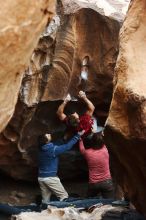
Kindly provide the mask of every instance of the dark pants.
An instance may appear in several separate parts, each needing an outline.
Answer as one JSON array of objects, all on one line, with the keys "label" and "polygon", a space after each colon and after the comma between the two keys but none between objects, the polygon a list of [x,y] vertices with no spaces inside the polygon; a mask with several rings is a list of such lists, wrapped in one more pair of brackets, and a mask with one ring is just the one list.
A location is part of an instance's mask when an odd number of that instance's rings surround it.
[{"label": "dark pants", "polygon": [[88,187],[88,197],[99,197],[99,198],[101,197],[107,199],[114,198],[114,189],[113,184],[111,179],[107,180],[101,182],[95,183],[90,183]]}]

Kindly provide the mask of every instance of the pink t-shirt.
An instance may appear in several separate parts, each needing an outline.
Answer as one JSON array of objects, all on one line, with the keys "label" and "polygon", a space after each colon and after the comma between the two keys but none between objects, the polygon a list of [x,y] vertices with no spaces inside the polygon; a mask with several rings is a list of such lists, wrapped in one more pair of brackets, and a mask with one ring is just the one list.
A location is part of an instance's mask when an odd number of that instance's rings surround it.
[{"label": "pink t-shirt", "polygon": [[79,145],[81,154],[84,156],[87,162],[89,171],[89,183],[95,183],[103,181],[110,179],[111,179],[111,176],[109,168],[109,156],[108,151],[105,145],[100,149],[95,149],[91,148],[87,149],[84,148],[84,145],[82,141],[80,141]]}]

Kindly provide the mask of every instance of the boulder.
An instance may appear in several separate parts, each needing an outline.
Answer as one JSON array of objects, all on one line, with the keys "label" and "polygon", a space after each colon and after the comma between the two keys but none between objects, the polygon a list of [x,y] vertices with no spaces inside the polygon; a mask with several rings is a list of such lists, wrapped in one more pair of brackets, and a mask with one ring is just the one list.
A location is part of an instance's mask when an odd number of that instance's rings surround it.
[{"label": "boulder", "polygon": [[[87,96],[92,100],[96,108],[95,114],[98,118],[101,125],[103,125],[107,116],[112,96],[112,82],[114,69],[118,52],[118,37],[120,24],[116,21],[103,16],[91,9],[82,9],[71,15],[64,15],[59,5],[60,17],[55,16],[47,26],[39,41],[37,46],[34,51],[29,64],[29,68],[25,72],[22,83],[19,96],[13,117],[7,126],[1,134],[0,142],[0,146],[2,150],[0,156],[0,169],[6,173],[17,179],[24,179],[34,181],[37,175],[37,159],[38,143],[37,139],[40,134],[47,132],[59,133],[64,131],[65,127],[58,119],[56,115],[57,108],[68,92],[73,96],[77,96],[80,86],[80,78],[82,61],[85,56],[89,56],[89,75],[86,87]],[[72,156],[66,155],[65,159],[61,159],[61,178],[77,178],[82,175],[87,176],[86,167],[81,165],[83,161],[76,147],[76,151],[72,152]],[[68,114],[73,108],[80,113],[86,110],[82,102],[72,102],[65,108]]]},{"label": "boulder", "polygon": [[18,0],[10,1],[12,0],[1,1],[0,25],[0,67],[1,65],[0,74],[0,132],[5,128],[12,116],[14,112],[15,106],[17,102],[19,92],[25,68],[27,67],[32,53],[47,22],[52,16],[55,10],[55,1],[51,0],[44,1],[40,0],[35,2],[35,4],[33,0]]},{"label": "boulder", "polygon": [[146,67],[145,57],[146,51],[144,41],[146,38],[146,30],[144,27],[146,23],[145,5],[145,1],[134,0],[131,4],[125,20],[120,32],[120,48],[115,70],[114,83],[114,91],[108,118],[106,122],[105,139],[111,155],[111,159],[113,175],[116,180],[121,186],[129,198],[139,211],[146,215],[146,190],[145,186],[146,178],[146,152],[145,148],[146,144],[146,73],[145,75]]}]

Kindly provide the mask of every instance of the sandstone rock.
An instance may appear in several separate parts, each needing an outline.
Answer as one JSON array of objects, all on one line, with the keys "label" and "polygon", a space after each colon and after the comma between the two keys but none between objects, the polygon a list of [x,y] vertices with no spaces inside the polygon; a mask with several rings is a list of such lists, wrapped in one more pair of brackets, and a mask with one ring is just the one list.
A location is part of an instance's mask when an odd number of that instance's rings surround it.
[{"label": "sandstone rock", "polygon": [[40,35],[48,20],[52,17],[52,13],[54,13],[55,7],[55,1],[51,0],[44,1],[42,0],[36,1],[36,2],[28,0],[16,0],[14,1],[8,0],[1,2],[0,27],[0,55],[1,53],[0,62],[1,69],[0,72],[0,131],[2,131],[5,127],[12,116],[14,111],[18,96],[23,76],[23,72],[27,65],[34,48],[38,41]]},{"label": "sandstone rock", "polygon": [[[14,114],[9,124],[1,135],[2,149],[5,149],[5,154],[0,155],[0,168],[5,172],[18,179],[24,179],[34,181],[37,173],[37,165],[36,161],[38,144],[37,139],[38,135],[47,132],[62,132],[65,128],[56,116],[56,111],[58,106],[61,102],[58,100],[64,98],[69,91],[72,96],[76,96],[80,88],[80,75],[82,59],[86,55],[90,56],[89,77],[86,88],[88,97],[92,100],[96,107],[95,113],[103,124],[107,116],[112,94],[112,81],[114,68],[118,51],[118,35],[120,26],[118,22],[102,16],[90,9],[83,9],[72,15],[60,15],[61,21],[55,16],[53,25],[48,25],[45,31],[41,36],[39,43],[34,52],[28,69],[25,74],[20,92],[20,98],[17,103]],[[86,166],[82,167],[83,159],[79,159],[78,153],[67,156],[61,160],[61,177],[66,178],[81,176],[82,172],[86,177]],[[67,107],[66,111],[69,112],[72,108],[82,113],[85,107],[83,103],[71,102]],[[59,21],[62,24],[59,27]],[[11,161],[11,167],[9,165]]]},{"label": "sandstone rock", "polygon": [[[101,16],[93,10],[89,9],[83,9],[74,15],[64,15],[62,22],[61,20],[62,25],[59,29],[57,33],[56,40],[56,45],[54,53],[54,58],[51,66],[49,70],[49,73],[45,88],[41,100],[43,101],[63,99],[69,91],[70,95],[76,96],[80,88],[80,80],[81,66],[82,60],[84,56],[88,55],[90,59],[89,64],[89,77],[86,90],[90,95],[96,105],[104,105],[108,108],[111,97],[113,72],[115,64],[118,51],[118,34],[120,26],[117,22]],[[91,41],[90,39],[96,39]],[[66,33],[65,38],[64,33]]]},{"label": "sandstone rock", "polygon": [[30,105],[30,107],[39,103],[40,100],[43,93],[44,87],[46,86],[48,74],[53,58],[56,39],[56,34],[58,30],[58,28],[60,24],[60,19],[58,15],[54,15],[52,19],[47,25],[39,40],[38,44],[34,51],[30,60],[30,63],[28,68],[26,69],[24,78],[20,91],[20,98],[24,104],[25,103],[29,108]]},{"label": "sandstone rock", "polygon": [[93,0],[63,0],[64,10],[65,8],[65,13],[69,14],[75,12],[80,9],[83,8],[90,8],[105,16],[106,16],[116,19],[114,20],[122,21],[125,17],[128,7],[130,0]]},{"label": "sandstone rock", "polygon": [[115,83],[113,97],[110,109],[110,113],[106,123],[105,137],[112,157],[112,167],[115,178],[119,183],[137,209],[146,215],[146,190],[145,186],[146,178],[145,171],[146,173],[146,149],[145,151],[146,142],[146,77],[145,73],[146,69],[146,64],[145,59],[146,53],[144,41],[146,38],[146,31],[144,27],[146,23],[145,5],[145,1],[133,0],[120,33],[120,50],[117,63],[116,65],[114,83]]}]

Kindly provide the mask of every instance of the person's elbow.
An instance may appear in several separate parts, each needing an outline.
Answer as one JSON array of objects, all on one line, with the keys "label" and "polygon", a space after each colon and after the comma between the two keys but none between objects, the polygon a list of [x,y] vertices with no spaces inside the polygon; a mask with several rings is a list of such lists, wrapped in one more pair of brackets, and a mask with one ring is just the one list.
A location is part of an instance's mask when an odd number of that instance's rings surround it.
[{"label": "person's elbow", "polygon": [[62,121],[64,120],[64,114],[59,110],[57,110],[56,114],[58,118]]},{"label": "person's elbow", "polygon": [[94,112],[95,108],[94,104],[91,108],[91,111]]},{"label": "person's elbow", "polygon": [[59,109],[58,109],[56,113],[56,114],[58,117],[59,119],[61,114],[61,113]]},{"label": "person's elbow", "polygon": [[91,116],[93,115],[95,108],[95,107],[88,109],[88,111],[86,113]]},{"label": "person's elbow", "polygon": [[92,104],[89,109],[89,110],[91,113],[92,115],[95,109],[95,106]]}]

